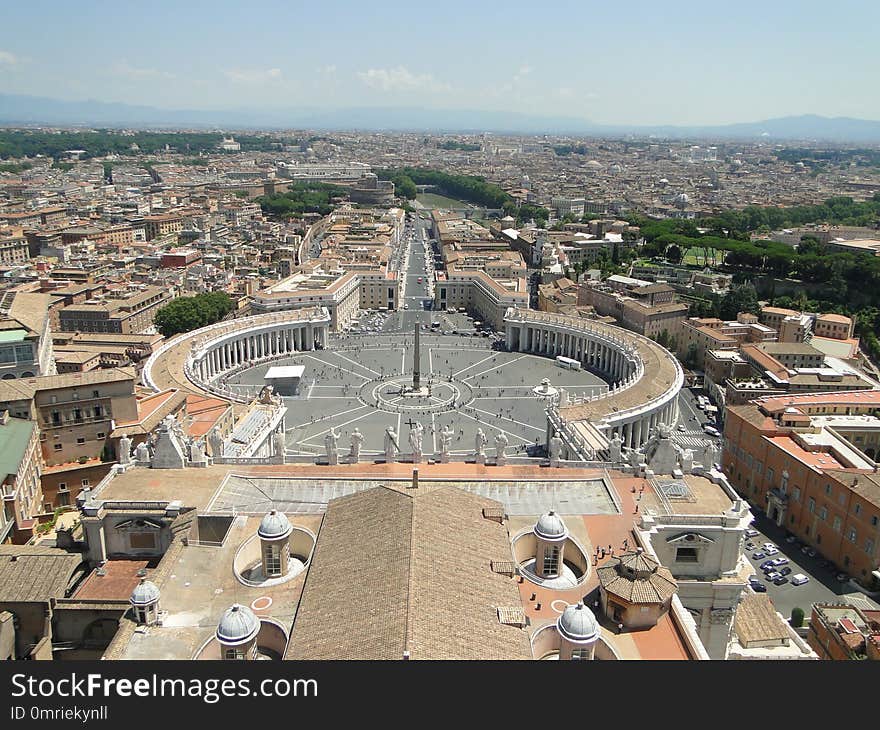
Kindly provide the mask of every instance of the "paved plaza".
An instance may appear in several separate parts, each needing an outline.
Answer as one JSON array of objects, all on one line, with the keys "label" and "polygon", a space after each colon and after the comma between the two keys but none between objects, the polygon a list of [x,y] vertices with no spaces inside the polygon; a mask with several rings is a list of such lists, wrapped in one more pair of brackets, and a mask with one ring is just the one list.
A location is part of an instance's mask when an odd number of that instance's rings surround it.
[{"label": "paved plaza", "polygon": [[485,338],[425,333],[421,333],[420,362],[422,393],[415,397],[404,390],[412,384],[414,334],[388,333],[332,338],[329,349],[302,353],[246,370],[228,379],[227,385],[255,395],[265,383],[264,376],[270,366],[301,365],[305,368],[298,396],[286,397],[287,450],[290,455],[324,454],[324,437],[333,427],[339,437],[338,448],[341,456],[348,452],[349,436],[356,427],[364,436],[361,459],[384,454],[384,436],[387,426],[394,426],[401,454],[410,453],[409,432],[418,422],[424,430],[423,453],[427,456],[440,453],[438,433],[447,425],[454,433],[449,454],[459,459],[474,453],[476,429],[482,429],[487,439],[486,454],[494,455],[494,436],[502,431],[508,439],[507,455],[534,455],[535,447],[544,444],[546,427],[545,402],[533,392],[546,377],[554,388],[564,388],[572,399],[607,391],[607,384],[593,372],[562,369],[550,358],[492,349]]}]

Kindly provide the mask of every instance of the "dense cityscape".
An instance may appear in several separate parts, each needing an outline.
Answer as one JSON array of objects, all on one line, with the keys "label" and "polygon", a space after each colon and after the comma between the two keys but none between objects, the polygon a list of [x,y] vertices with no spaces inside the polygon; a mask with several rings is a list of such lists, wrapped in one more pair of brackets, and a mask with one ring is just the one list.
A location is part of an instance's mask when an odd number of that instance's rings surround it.
[{"label": "dense cityscape", "polygon": [[[0,648],[11,659],[880,659],[880,477],[880,375],[877,364],[880,151],[841,144],[338,131],[167,130],[29,127],[0,129],[0,259],[3,273],[0,448],[5,460],[0,538]],[[379,585],[388,605],[356,626],[332,621],[341,603],[366,602]],[[414,616],[399,608],[415,602],[436,606]]]}]

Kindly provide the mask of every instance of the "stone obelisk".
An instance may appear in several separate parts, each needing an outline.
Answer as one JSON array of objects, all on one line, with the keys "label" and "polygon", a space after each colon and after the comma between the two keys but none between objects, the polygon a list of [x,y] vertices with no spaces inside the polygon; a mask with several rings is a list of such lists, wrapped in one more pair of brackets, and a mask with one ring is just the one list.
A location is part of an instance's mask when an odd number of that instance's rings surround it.
[{"label": "stone obelisk", "polygon": [[413,385],[413,391],[420,391],[420,336],[419,325],[417,322],[415,325],[414,350]]}]

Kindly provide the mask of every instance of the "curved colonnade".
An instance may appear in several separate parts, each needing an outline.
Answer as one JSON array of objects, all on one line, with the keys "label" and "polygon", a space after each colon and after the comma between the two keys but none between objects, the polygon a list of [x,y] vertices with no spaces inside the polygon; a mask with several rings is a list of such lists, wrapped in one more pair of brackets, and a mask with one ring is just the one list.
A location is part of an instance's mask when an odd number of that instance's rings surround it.
[{"label": "curved colonnade", "polygon": [[243,368],[285,357],[295,353],[323,348],[327,345],[331,318],[325,307],[313,307],[259,315],[217,323],[183,335],[163,344],[148,360],[143,371],[143,383],[157,391],[173,387],[187,391],[215,395],[240,403],[250,401],[249,397],[226,387],[223,381],[226,376]]},{"label": "curved colonnade", "polygon": [[534,310],[508,309],[504,319],[507,349],[551,356],[566,356],[603,373],[609,381],[609,392],[575,402],[551,404],[547,411],[550,428],[559,432],[569,449],[585,460],[596,457],[596,430],[608,439],[618,436],[625,447],[638,448],[647,441],[651,430],[661,423],[672,424],[678,419],[678,394],[684,383],[683,371],[677,359],[667,350],[648,338],[619,327],[568,316]]}]

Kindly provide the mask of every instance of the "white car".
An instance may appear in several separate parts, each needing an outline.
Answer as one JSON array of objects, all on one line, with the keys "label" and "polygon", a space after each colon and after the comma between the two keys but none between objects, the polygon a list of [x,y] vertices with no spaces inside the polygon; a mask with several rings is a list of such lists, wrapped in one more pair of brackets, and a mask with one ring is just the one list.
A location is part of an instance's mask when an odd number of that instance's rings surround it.
[{"label": "white car", "polygon": [[809,577],[803,574],[799,573],[791,577],[790,582],[792,585],[797,586],[802,585],[809,582]]},{"label": "white car", "polygon": [[713,427],[707,425],[703,427],[703,431],[707,434],[715,437],[719,437],[721,435],[719,431]]}]

